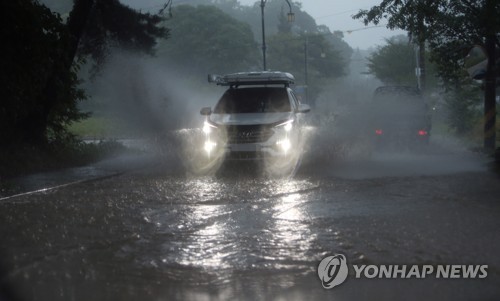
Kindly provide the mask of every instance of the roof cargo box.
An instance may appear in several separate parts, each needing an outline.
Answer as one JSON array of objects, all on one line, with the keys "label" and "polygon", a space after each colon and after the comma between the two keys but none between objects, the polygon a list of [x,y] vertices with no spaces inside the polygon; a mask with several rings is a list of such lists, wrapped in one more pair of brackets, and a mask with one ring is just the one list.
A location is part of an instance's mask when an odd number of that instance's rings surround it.
[{"label": "roof cargo box", "polygon": [[293,75],[289,73],[276,71],[266,71],[264,72],[247,72],[235,73],[222,76],[216,75],[209,75],[209,82],[214,82],[218,85],[225,86],[256,85],[279,84],[283,84],[287,86],[294,83],[295,79]]}]

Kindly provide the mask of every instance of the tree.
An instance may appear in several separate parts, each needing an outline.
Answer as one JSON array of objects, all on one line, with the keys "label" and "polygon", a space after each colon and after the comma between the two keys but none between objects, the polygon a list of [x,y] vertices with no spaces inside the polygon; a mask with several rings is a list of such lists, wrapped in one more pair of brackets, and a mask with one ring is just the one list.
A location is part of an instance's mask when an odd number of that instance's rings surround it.
[{"label": "tree", "polygon": [[[450,57],[454,57],[456,62],[462,62],[464,55],[463,49],[469,49],[474,45],[478,45],[484,49],[488,58],[487,66],[484,83],[484,148],[491,151],[495,148],[496,136],[496,85],[499,69],[496,48],[500,47],[499,32],[500,34],[500,21],[498,17],[500,14],[500,2],[495,0],[469,1],[463,0],[461,1],[447,1],[442,3],[439,18],[435,19],[432,25],[436,27],[436,33],[430,43],[436,54],[435,59],[444,63],[439,64],[443,65]],[[460,72],[454,72],[449,68],[442,68],[444,75],[452,74],[451,83],[457,85],[461,83]]]},{"label": "tree", "polygon": [[165,22],[171,29],[172,38],[176,41],[172,43],[167,41],[159,45],[158,56],[171,62],[175,62],[180,69],[194,73],[225,73],[242,71],[254,68],[258,63],[257,59],[258,55],[257,48],[250,27],[246,24],[235,19],[213,6],[206,6],[200,5],[196,7],[184,5],[174,7],[173,13],[176,18]]},{"label": "tree", "polygon": [[340,31],[335,31],[332,33],[328,27],[324,25],[319,25],[317,28],[318,33],[324,37],[332,46],[336,50],[339,52],[346,66],[350,61],[353,53],[353,49],[343,40],[343,33]]},{"label": "tree", "polygon": [[[329,42],[329,47],[333,47],[336,51],[340,52],[342,58],[345,64],[348,63],[353,52],[352,48],[344,41],[342,35],[336,33],[332,33],[329,28],[323,25],[317,25],[315,20],[307,12],[302,11],[300,2],[292,2],[292,10],[295,15],[295,21],[290,23],[288,22],[286,14],[288,13],[289,8],[287,4],[284,0],[267,0],[265,7],[265,17],[266,35],[268,39],[277,34],[289,34],[294,35],[297,39],[302,41],[297,49],[303,48],[304,38],[306,34],[311,35],[322,35],[325,40]],[[250,24],[256,41],[261,44],[262,35],[260,1],[255,1],[254,5],[250,7],[234,4],[234,0],[212,0],[212,3],[236,19],[244,22]],[[282,47],[280,48],[285,51],[281,53],[275,53],[276,57],[287,56],[296,56]],[[303,64],[304,50],[302,49],[298,55],[302,57],[302,66]],[[232,5],[222,5],[229,2]],[[274,65],[271,60],[269,65]],[[315,51],[314,44],[312,50]],[[302,69],[301,74],[305,71]]]},{"label": "tree", "polygon": [[90,55],[99,65],[110,46],[122,46],[150,52],[158,37],[166,37],[168,31],[157,26],[162,18],[136,12],[124,6],[117,0],[75,0],[73,8],[65,25],[59,14],[51,12],[47,7],[34,0],[20,0],[18,1],[4,1],[0,4],[2,24],[0,34],[5,47],[1,47],[2,67],[0,73],[0,80],[6,85],[0,109],[1,141],[7,144],[15,143],[45,145],[52,140],[67,138],[66,126],[70,123],[88,116],[78,111],[78,102],[84,99],[85,95],[78,85],[77,72],[80,66],[81,60],[76,58],[78,53],[83,57]]},{"label": "tree", "polygon": [[368,57],[368,62],[369,72],[373,74],[385,84],[388,85],[407,85],[416,86],[415,67],[416,67],[414,50],[414,46],[408,43],[406,38],[397,37],[397,38],[386,39],[386,45],[377,47],[379,48]]},{"label": "tree", "polygon": [[438,1],[428,0],[402,0],[383,0],[379,6],[375,6],[368,10],[362,10],[353,18],[363,18],[365,25],[371,22],[377,25],[383,19],[387,19],[388,23],[387,27],[391,29],[399,28],[408,31],[411,39],[416,41],[419,49],[419,65],[421,80],[422,83],[420,87],[423,92],[425,92],[426,75],[425,64],[426,60],[425,55],[426,42],[428,38],[430,29],[428,25],[436,11]]},{"label": "tree", "polygon": [[2,25],[0,29],[1,42],[9,47],[1,47],[2,65],[0,69],[0,80],[4,86],[0,111],[0,139],[5,144],[24,142],[43,143],[51,137],[61,135],[64,131],[64,125],[73,120],[77,120],[86,116],[78,111],[77,102],[84,98],[83,91],[78,88],[78,80],[76,74],[78,66],[73,64],[67,54],[69,47],[71,36],[58,15],[53,13],[46,7],[30,0],[5,1],[0,4]]},{"label": "tree", "polygon": [[103,63],[107,56],[111,47],[124,48],[124,49],[141,51],[152,55],[158,39],[167,39],[169,36],[169,30],[159,24],[164,20],[161,16],[147,13],[140,13],[120,3],[119,0],[75,0],[74,5],[68,20],[68,27],[72,36],[72,47],[70,55],[74,58],[77,53],[82,56],[90,56],[95,63],[96,69]]},{"label": "tree", "polygon": [[[368,62],[369,71],[385,84],[390,85],[398,85],[417,86],[417,79],[415,73],[416,64],[415,55],[415,46],[409,42],[408,38],[404,36],[399,36],[386,40],[386,45],[378,47],[376,51],[371,54],[368,58],[369,64]],[[434,67],[429,61],[425,64],[429,67],[426,86],[432,89],[437,86],[437,79],[435,75]]]}]

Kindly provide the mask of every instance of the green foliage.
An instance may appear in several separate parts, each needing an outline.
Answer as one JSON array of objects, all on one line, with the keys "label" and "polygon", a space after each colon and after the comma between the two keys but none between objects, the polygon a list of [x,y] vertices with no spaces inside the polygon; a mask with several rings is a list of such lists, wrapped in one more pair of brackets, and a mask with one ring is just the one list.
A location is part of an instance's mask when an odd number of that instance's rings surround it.
[{"label": "green foliage", "polygon": [[[444,82],[446,88],[453,88],[458,81],[464,81],[468,76],[463,67],[463,60],[472,46],[475,45],[485,46],[486,36],[493,34],[495,37],[500,31],[500,2],[488,0],[482,1],[462,1],[448,2],[440,1],[439,15],[434,18],[430,24],[433,30],[429,36],[429,45],[432,50],[432,59],[439,65],[439,73]],[[497,37],[496,41],[497,47],[500,47],[500,42]]]},{"label": "green foliage", "polygon": [[158,52],[158,56],[182,66],[184,70],[205,74],[210,73],[222,73],[235,72],[252,68],[257,64],[258,52],[250,27],[246,24],[231,17],[216,7],[200,5],[196,7],[184,5],[180,5],[173,9],[174,18],[164,23],[171,28],[172,40],[161,43]]},{"label": "green foliage", "polygon": [[353,49],[343,40],[343,33],[340,31],[335,31],[332,33],[328,27],[324,25],[319,25],[317,28],[317,33],[323,36],[341,56],[345,64],[348,64],[351,59],[353,53]]},{"label": "green foliage", "polygon": [[53,152],[58,149],[52,146],[62,143],[73,144],[74,140],[72,134],[67,131],[68,125],[89,115],[79,111],[78,104],[87,97],[79,86],[78,71],[82,61],[74,58],[79,44],[82,56],[91,55],[99,64],[110,46],[118,46],[151,52],[158,37],[167,37],[168,31],[158,26],[162,18],[136,12],[124,6],[117,0],[76,0],[67,23],[64,23],[60,16],[35,0],[20,0],[18,1],[2,1],[0,5],[0,15],[1,19],[0,38],[5,46],[0,48],[1,63],[0,70],[0,80],[4,86],[0,108],[0,140],[5,149],[36,149],[42,151]]},{"label": "green foliage", "polygon": [[464,85],[464,86],[459,85],[456,89],[448,92],[445,96],[445,102],[449,112],[447,117],[449,126],[456,134],[461,135],[467,134],[468,132],[472,130],[476,122],[480,115],[478,108],[478,105],[481,101],[481,96],[477,87]]},{"label": "green foliage", "polygon": [[[298,35],[306,33],[313,34],[324,34],[327,39],[341,52],[345,60],[349,60],[352,50],[349,45],[342,40],[342,36],[337,34],[331,34],[330,30],[324,25],[317,25],[315,19],[306,12],[301,9],[301,3],[290,1],[292,4],[292,10],[295,15],[295,21],[289,23],[287,19],[287,15],[289,8],[285,0],[267,0],[264,12],[266,36],[271,36],[278,33],[292,33]],[[254,5],[250,7],[238,4],[235,0],[211,0],[212,4],[223,10],[226,13],[232,16],[236,19],[244,22],[250,25],[256,41],[261,42],[262,34],[260,1],[255,1]],[[206,3],[208,0],[191,1],[190,3],[194,4]]]},{"label": "green foliage", "polygon": [[[415,74],[416,62],[416,52],[414,44],[410,43],[406,36],[399,36],[386,40],[386,45],[380,46],[368,58],[368,65],[370,72],[374,75],[386,85],[396,85],[417,86],[417,79]],[[426,63],[427,68],[426,85],[431,90],[437,87],[438,83],[435,72],[435,67],[429,60]]]},{"label": "green foliage", "polygon": [[71,139],[54,141],[43,146],[25,145],[10,145],[0,149],[0,184],[4,179],[34,172],[44,171],[77,166],[82,166],[129,151],[131,151],[117,141],[101,141],[97,143],[87,143]]},{"label": "green foliage", "polygon": [[362,10],[352,17],[356,19],[363,19],[365,25],[372,23],[376,25],[380,23],[384,18],[388,22],[387,27],[391,29],[399,28],[407,31],[420,42],[427,40],[429,34],[432,29],[429,25],[434,19],[439,10],[441,2],[449,2],[446,0],[442,1],[430,0],[382,0],[380,4],[368,10]]},{"label": "green foliage", "polygon": [[67,54],[69,35],[58,14],[53,14],[47,7],[29,0],[4,1],[0,4],[1,18],[0,38],[3,44],[9,47],[1,47],[0,54],[2,61],[0,72],[0,80],[4,86],[0,111],[0,139],[4,143],[14,143],[18,141],[31,141],[35,143],[42,143],[50,138],[56,138],[65,134],[64,128],[67,123],[82,118],[86,115],[79,112],[77,106],[77,102],[85,98],[82,90],[78,88],[78,81],[76,73],[78,66],[69,64],[72,68],[66,68],[70,59]]},{"label": "green foliage", "polygon": [[96,139],[103,139],[107,137],[120,137],[122,134],[118,128],[117,122],[109,118],[97,117],[95,115],[82,121],[72,123],[68,128],[68,131],[78,137]]},{"label": "green foliage", "polygon": [[464,49],[462,42],[456,41],[448,41],[439,45],[435,45],[432,54],[433,61],[440,67],[438,71],[444,88],[444,98],[447,111],[447,123],[450,129],[456,134],[462,136],[469,133],[478,122],[482,109],[481,101],[483,101],[482,92],[469,76],[463,66],[464,51],[459,51]]},{"label": "green foliage", "polygon": [[371,54],[368,58],[368,65],[370,73],[372,73],[386,85],[403,85],[416,86],[416,81],[415,70],[416,66],[415,57],[415,47],[404,38],[396,38],[386,39],[386,45],[378,47],[376,51]]},{"label": "green foliage", "polygon": [[[98,70],[106,58],[110,47],[115,47],[130,50],[135,50],[151,54],[153,54],[158,39],[167,39],[169,35],[169,30],[159,25],[163,20],[162,16],[145,13],[140,13],[122,4],[117,0],[93,0],[94,4],[91,12],[86,22],[85,30],[79,44],[79,54],[86,56],[90,56],[95,62],[94,70]],[[88,2],[91,0],[74,0],[77,2]],[[79,13],[73,10],[72,17]]]},{"label": "green foliage", "polygon": [[[485,98],[481,96],[481,92],[477,85],[473,85],[463,66],[465,56],[472,45],[480,45],[485,46],[486,36],[500,32],[500,22],[498,18],[500,14],[500,2],[488,0],[482,1],[465,1],[438,1],[438,13],[429,18],[429,27],[433,30],[429,30],[428,38],[432,59],[438,67],[438,72],[446,91],[445,99],[448,110],[448,124],[453,131],[460,135],[468,134],[480,118],[482,109],[481,101]],[[497,38],[497,47],[500,46]]]},{"label": "green foliage", "polygon": [[[251,70],[260,70],[262,66],[261,41],[262,37],[260,0],[250,7],[241,5],[236,1],[211,0],[212,6],[205,6],[206,1],[190,1],[194,6],[179,5],[173,9],[173,18],[164,23],[171,29],[171,40],[162,42],[157,52],[159,57],[175,63],[173,67],[188,74],[223,73]],[[294,23],[288,23],[286,15],[289,11],[287,3],[282,0],[267,0],[265,8],[265,19],[268,69],[294,73],[298,85],[305,85],[305,53],[304,46],[307,34],[309,41],[308,65],[309,73],[309,97],[314,98],[325,83],[346,73],[347,66],[353,51],[340,35],[332,34],[327,26],[318,26],[311,16],[302,11],[299,3],[293,3],[293,11],[296,16]]]},{"label": "green foliage", "polygon": [[371,23],[378,24],[383,19],[388,20],[388,27],[392,29],[399,28],[407,31],[419,41],[426,41],[431,51],[432,60],[436,63],[438,73],[447,88],[453,88],[456,82],[467,76],[463,71],[462,62],[468,49],[474,45],[484,45],[485,37],[488,33],[500,33],[500,2],[492,0],[474,1],[459,0],[455,1],[443,0],[423,0],[419,1],[407,0],[383,0],[380,4],[368,10],[362,10],[353,17],[363,19],[365,24]]},{"label": "green foliage", "polygon": [[[273,70],[287,71],[293,73],[297,79],[296,84],[301,85],[305,84],[305,55],[304,44],[308,35],[308,95],[309,99],[315,99],[325,85],[334,78],[344,75],[353,52],[352,48],[343,40],[341,35],[330,32],[329,28],[323,25],[318,26],[315,20],[306,12],[301,10],[300,2],[292,2],[292,10],[295,15],[295,21],[289,24],[286,16],[290,9],[284,0],[267,0],[265,7],[265,18],[268,67]],[[234,6],[229,10],[223,10],[238,19],[250,24],[256,40],[260,43],[262,38],[260,1],[256,1],[252,7]],[[260,58],[258,65],[263,65]],[[214,5],[219,5],[216,0]]]}]

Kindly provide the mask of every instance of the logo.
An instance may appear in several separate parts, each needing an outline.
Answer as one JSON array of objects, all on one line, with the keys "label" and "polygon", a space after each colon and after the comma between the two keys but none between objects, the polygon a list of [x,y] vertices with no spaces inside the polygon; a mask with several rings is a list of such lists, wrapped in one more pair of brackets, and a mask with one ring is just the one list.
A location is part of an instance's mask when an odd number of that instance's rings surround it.
[{"label": "logo", "polygon": [[[356,279],[372,279],[376,278],[381,279],[422,279],[426,278],[445,279],[485,279],[488,275],[488,265],[465,265],[461,264],[445,265],[441,264],[431,265],[427,264],[421,265],[417,264],[409,265],[402,264],[398,265],[373,265],[358,265],[354,264],[352,267],[354,272],[352,276]],[[331,289],[343,283],[347,278],[349,271],[345,255],[341,254],[325,257],[318,266],[318,275],[325,289]]]},{"label": "logo", "polygon": [[318,276],[322,282],[322,286],[326,289],[330,289],[343,283],[346,279],[348,275],[348,269],[346,257],[342,254],[335,254],[337,255],[325,257],[320,263],[318,267]]}]

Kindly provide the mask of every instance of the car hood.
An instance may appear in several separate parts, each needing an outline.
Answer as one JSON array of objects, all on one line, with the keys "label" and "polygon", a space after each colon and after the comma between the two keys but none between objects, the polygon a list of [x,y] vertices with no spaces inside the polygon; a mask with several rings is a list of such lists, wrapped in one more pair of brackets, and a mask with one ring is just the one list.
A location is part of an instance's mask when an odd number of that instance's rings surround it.
[{"label": "car hood", "polygon": [[294,116],[291,112],[280,112],[278,113],[250,113],[228,114],[213,114],[210,116],[210,120],[215,123],[219,125],[247,125],[270,124],[288,120]]}]

